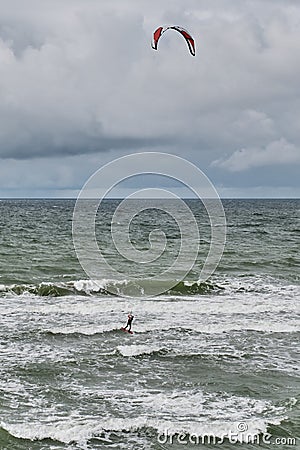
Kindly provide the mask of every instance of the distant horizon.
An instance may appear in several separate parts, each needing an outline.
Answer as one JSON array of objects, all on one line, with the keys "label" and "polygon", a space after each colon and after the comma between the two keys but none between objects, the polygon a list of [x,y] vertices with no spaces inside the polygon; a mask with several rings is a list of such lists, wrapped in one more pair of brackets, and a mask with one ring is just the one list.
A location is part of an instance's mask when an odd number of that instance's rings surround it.
[{"label": "distant horizon", "polygon": [[[221,200],[300,200],[300,197],[220,197]],[[54,201],[61,200],[77,200],[77,197],[0,197],[0,201],[7,200],[56,200]],[[139,198],[115,197],[108,197],[106,198],[101,198],[104,200],[123,200],[125,199],[134,201],[139,200],[167,200],[174,201],[174,199],[166,198],[160,198],[149,197]],[[201,199],[193,197],[177,197],[183,200],[197,200],[201,201]],[[93,200],[97,199],[95,196],[90,198],[80,199],[82,200]],[[209,199],[208,197],[204,197],[204,199]],[[102,197],[97,198],[99,199]]]}]

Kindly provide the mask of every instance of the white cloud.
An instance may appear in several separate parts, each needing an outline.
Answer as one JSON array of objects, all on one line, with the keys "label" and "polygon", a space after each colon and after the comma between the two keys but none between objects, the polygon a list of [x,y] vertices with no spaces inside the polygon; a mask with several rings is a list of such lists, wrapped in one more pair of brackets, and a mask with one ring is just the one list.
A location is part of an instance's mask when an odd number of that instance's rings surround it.
[{"label": "white cloud", "polygon": [[228,158],[216,160],[212,162],[213,166],[224,168],[230,171],[235,172],[247,170],[252,168],[275,165],[283,165],[300,164],[300,148],[299,148],[282,138],[269,144],[264,148],[244,148],[235,152]]}]

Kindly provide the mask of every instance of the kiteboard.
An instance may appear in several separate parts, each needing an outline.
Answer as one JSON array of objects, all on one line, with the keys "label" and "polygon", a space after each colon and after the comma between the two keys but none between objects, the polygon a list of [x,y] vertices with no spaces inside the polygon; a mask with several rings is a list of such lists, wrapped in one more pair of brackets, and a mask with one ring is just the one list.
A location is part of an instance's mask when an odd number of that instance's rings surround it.
[{"label": "kiteboard", "polygon": [[133,334],[133,331],[130,331],[122,327],[121,330],[130,334]]}]

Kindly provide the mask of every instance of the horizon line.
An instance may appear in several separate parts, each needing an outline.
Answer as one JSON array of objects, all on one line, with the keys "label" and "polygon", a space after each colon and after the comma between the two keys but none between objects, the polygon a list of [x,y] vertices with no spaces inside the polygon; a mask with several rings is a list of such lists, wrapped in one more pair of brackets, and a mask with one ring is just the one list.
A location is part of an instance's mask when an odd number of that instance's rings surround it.
[{"label": "horizon line", "polygon": [[[222,200],[300,200],[300,197],[222,197],[218,197]],[[0,197],[0,201],[7,200],[67,200],[77,200],[79,197]],[[125,200],[123,199],[132,200],[174,200],[173,198],[163,197],[160,198],[156,197],[152,197],[130,198],[124,197],[109,197],[105,198],[99,197],[94,197],[84,198],[80,200],[95,200],[99,199],[106,200]],[[201,200],[201,198],[189,197],[179,197],[178,195],[178,199],[185,200]],[[203,199],[215,199],[217,198],[211,197],[203,197]]]}]

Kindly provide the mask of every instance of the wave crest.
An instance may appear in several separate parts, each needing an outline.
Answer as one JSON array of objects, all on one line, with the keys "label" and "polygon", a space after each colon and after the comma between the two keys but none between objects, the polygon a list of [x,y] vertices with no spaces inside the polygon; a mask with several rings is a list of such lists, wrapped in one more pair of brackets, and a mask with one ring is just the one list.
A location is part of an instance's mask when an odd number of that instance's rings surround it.
[{"label": "wave crest", "polygon": [[[88,296],[92,295],[107,296],[111,296],[113,291],[117,295],[133,295],[136,293],[142,294],[144,286],[143,280],[138,284],[129,280],[107,280],[103,279],[98,281],[88,280],[80,280],[65,282],[42,282],[38,284],[24,284],[0,285],[0,291],[1,295],[10,294],[19,296],[28,294],[43,297],[47,296],[52,297],[59,297],[71,295],[79,295]],[[204,282],[198,282],[180,281],[173,288],[167,291],[164,295],[203,295],[224,290],[224,288],[212,283]]]}]

